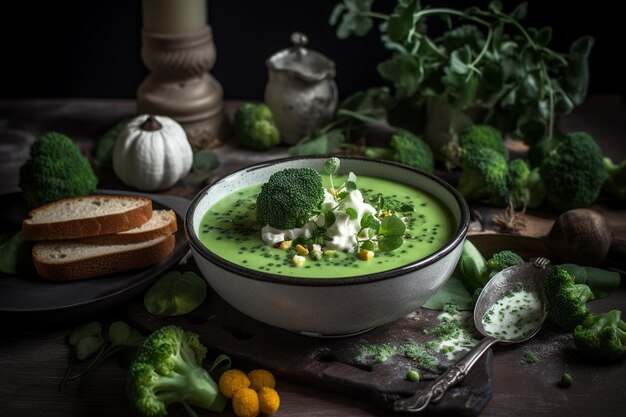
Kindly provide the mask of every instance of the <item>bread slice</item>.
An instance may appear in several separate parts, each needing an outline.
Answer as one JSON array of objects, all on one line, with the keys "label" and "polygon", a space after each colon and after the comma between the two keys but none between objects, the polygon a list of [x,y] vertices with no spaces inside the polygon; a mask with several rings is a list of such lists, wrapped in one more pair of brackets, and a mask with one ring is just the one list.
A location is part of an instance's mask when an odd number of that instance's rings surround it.
[{"label": "bread slice", "polygon": [[101,235],[120,233],[141,226],[152,218],[152,203],[150,199],[137,197],[102,195],[83,196],[60,200],[32,210],[29,214],[30,218],[23,221],[22,226],[22,235],[24,240],[50,240],[73,239]]},{"label": "bread slice", "polygon": [[138,227],[121,233],[96,236],[76,239],[83,243],[106,245],[128,244],[144,242],[156,239],[156,238],[169,235],[174,233],[178,230],[176,216],[172,210],[153,210],[152,218],[149,221]]},{"label": "bread slice", "polygon": [[71,281],[139,268],[146,267],[158,263],[169,255],[175,247],[175,235],[168,235],[146,242],[124,245],[93,245],[70,240],[66,241],[46,241],[35,244],[32,251],[35,267],[40,276],[51,281],[64,282]]}]

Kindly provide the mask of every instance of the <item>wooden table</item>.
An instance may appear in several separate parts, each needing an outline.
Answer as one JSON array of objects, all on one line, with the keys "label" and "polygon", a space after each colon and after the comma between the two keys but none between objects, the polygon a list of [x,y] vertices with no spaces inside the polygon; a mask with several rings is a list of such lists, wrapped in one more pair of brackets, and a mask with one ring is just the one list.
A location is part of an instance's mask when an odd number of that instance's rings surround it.
[{"label": "wooden table", "polygon": [[[125,397],[125,373],[116,362],[107,362],[93,374],[81,397],[75,384],[70,384],[62,393],[56,390],[64,372],[69,352],[65,337],[71,328],[22,323],[0,316],[0,397],[2,404],[0,415],[13,417],[24,416],[133,416]],[[568,391],[555,386],[563,370],[555,370],[540,363],[531,367],[518,365],[525,348],[512,346],[494,348],[494,390],[492,399],[480,416],[527,415],[535,417],[556,415],[617,417],[626,414],[626,391],[623,386],[626,366],[594,366],[571,363],[566,370],[576,376],[574,384]],[[74,139],[83,150],[90,149],[97,137],[120,118],[134,113],[134,102],[118,100],[32,100],[28,101],[0,101],[0,194],[18,190],[18,169],[28,157],[28,148],[39,133],[52,130],[64,132]],[[626,106],[618,96],[596,96],[589,98],[585,105],[563,121],[564,130],[586,130],[594,136],[607,154],[618,160],[626,159]],[[278,381],[282,402],[278,416],[388,416],[366,402],[284,381]],[[284,149],[263,153],[244,151],[232,144],[227,144],[215,150],[222,162],[210,181],[247,164],[285,155]],[[626,289],[622,285],[611,297],[592,303],[591,308],[597,312],[615,308],[626,312]],[[193,195],[203,183],[192,175],[167,193],[189,197]],[[618,228],[614,231],[619,238],[626,238],[626,209],[617,207]],[[124,309],[121,305],[103,317],[95,317],[101,320],[123,319]],[[107,173],[102,174],[107,178],[101,185],[108,188],[124,188]],[[186,415],[182,408],[171,407],[171,415]],[[228,103],[227,109],[231,115],[237,103]],[[229,409],[224,415],[233,415]]]}]

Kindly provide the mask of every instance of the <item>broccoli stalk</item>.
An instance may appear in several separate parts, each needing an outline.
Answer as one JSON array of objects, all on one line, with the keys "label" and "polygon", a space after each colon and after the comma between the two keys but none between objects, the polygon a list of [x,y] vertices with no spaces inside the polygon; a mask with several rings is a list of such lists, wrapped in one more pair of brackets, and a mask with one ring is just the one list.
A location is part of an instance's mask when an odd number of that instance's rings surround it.
[{"label": "broccoli stalk", "polygon": [[237,137],[245,147],[255,150],[268,150],[278,145],[280,141],[280,136],[279,131],[274,121],[272,113],[268,106],[264,104],[258,104],[244,103],[237,110],[234,119],[234,125]]},{"label": "broccoli stalk", "polygon": [[546,194],[539,173],[539,169],[537,168],[531,170],[527,161],[522,159],[516,159],[509,162],[508,177],[508,186],[510,190],[509,203],[514,209],[524,209],[527,207],[537,207],[541,202]]},{"label": "broccoli stalk", "polygon": [[614,199],[621,201],[626,201],[626,159],[619,164],[615,164],[610,158],[605,157],[603,160],[604,166],[607,173],[607,178],[603,186],[603,191]]},{"label": "broccoli stalk", "polygon": [[38,138],[30,148],[30,159],[20,168],[19,183],[24,198],[29,208],[38,207],[51,202],[65,198],[90,194],[95,191],[98,181],[88,161],[81,155],[79,150],[68,137],[60,133],[50,132]]},{"label": "broccoli stalk", "polygon": [[617,310],[613,310],[609,312],[597,315],[590,315],[579,325],[574,329],[574,341],[579,351],[586,356],[597,361],[609,362],[616,361],[626,358],[626,324],[621,318],[621,312]]},{"label": "broccoli stalk", "polygon": [[548,275],[545,282],[544,291],[546,302],[547,317],[550,321],[566,330],[573,330],[576,326],[580,324],[591,314],[585,303],[595,297],[588,286],[584,284],[575,284],[575,280],[569,272],[562,267],[556,266]]},{"label": "broccoli stalk", "polygon": [[268,182],[263,185],[257,200],[257,220],[264,225],[269,225],[277,229],[284,230],[301,227],[308,222],[314,213],[319,210],[324,197],[324,189],[321,175],[311,168],[288,168],[275,173],[269,178]]},{"label": "broccoli stalk", "polygon": [[496,204],[501,205],[509,200],[509,191],[507,182],[508,176],[508,162],[504,156],[491,148],[473,146],[463,150],[461,157],[461,163],[463,170],[458,183],[458,190],[466,199],[471,200],[487,199]]},{"label": "broccoli stalk", "polygon": [[165,416],[169,405],[175,403],[182,403],[186,408],[190,405],[213,411],[222,411],[226,403],[226,399],[220,394],[218,386],[202,366],[207,351],[205,346],[201,344],[196,333],[186,331],[176,326],[166,326],[155,332],[147,338],[139,350],[135,359],[131,366],[128,384],[128,394],[133,408],[141,414],[148,417]]},{"label": "broccoli stalk", "polygon": [[453,273],[460,277],[467,290],[473,292],[482,287],[486,284],[482,279],[482,271],[484,270],[486,262],[485,259],[476,247],[467,239],[464,242],[463,250],[454,272]]}]

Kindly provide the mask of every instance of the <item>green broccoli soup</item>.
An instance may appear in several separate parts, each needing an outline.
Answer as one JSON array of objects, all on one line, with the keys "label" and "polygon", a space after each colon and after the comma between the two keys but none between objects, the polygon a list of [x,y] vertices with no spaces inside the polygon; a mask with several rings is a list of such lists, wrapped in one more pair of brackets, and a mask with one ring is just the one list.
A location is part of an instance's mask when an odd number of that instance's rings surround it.
[{"label": "green broccoli soup", "polygon": [[[328,213],[318,213],[320,226],[314,225],[313,236],[269,243],[262,238],[263,225],[257,222],[256,201],[261,191],[262,184],[247,187],[220,200],[209,209],[202,219],[199,231],[200,241],[215,254],[235,264],[263,272],[298,277],[334,278],[368,274],[388,270],[408,264],[428,256],[443,246],[450,238],[455,229],[451,214],[441,202],[426,192],[387,180],[358,176],[358,188],[363,202],[370,203],[369,207],[376,207],[374,216],[360,220],[359,230],[352,238],[357,244],[344,250],[329,250],[324,245],[324,240],[331,240],[326,236],[318,240],[318,245],[314,244],[315,234],[331,229],[331,223],[340,222],[341,212],[329,217]],[[401,236],[393,236],[392,232],[397,226],[394,222],[386,221],[385,217],[395,217],[402,226],[400,230]],[[393,250],[385,250],[383,233],[388,235],[387,242],[394,242]],[[350,179],[346,176],[333,176],[335,185]],[[364,226],[373,219],[378,235]],[[346,214],[354,220],[356,215],[349,207]],[[324,187],[329,190],[329,177],[324,177]],[[331,203],[335,210],[340,204]]]}]

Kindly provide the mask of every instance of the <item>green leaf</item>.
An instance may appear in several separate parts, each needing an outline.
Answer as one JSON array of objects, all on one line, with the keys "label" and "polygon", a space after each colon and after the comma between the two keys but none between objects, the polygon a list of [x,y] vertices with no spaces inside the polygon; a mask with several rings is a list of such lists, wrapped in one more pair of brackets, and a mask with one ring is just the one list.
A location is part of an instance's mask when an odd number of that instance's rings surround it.
[{"label": "green leaf", "polygon": [[217,157],[214,153],[210,151],[205,150],[203,151],[195,152],[193,155],[192,170],[196,172],[210,172],[219,166],[219,161]]},{"label": "green leaf", "polygon": [[69,337],[68,341],[72,346],[76,346],[81,339],[86,337],[93,336],[101,335],[102,331],[102,324],[96,321],[92,321],[76,328],[72,332]]},{"label": "green leaf", "polygon": [[129,338],[131,334],[131,328],[125,322],[121,321],[115,321],[109,328],[109,340],[113,346],[123,346]]},{"label": "green leaf", "polygon": [[502,8],[502,2],[498,0],[493,0],[495,1],[491,1],[488,5],[488,9],[497,14],[502,13],[503,6]]},{"label": "green leaf", "polygon": [[620,277],[619,273],[598,268],[592,267],[580,266],[573,264],[562,264],[561,267],[565,269],[574,277],[577,284],[585,284],[589,286],[595,297],[595,300],[607,297],[620,285]]},{"label": "green leaf", "polygon": [[346,191],[350,192],[356,190],[357,188],[357,184],[351,181],[347,181],[345,184],[345,187]]},{"label": "green leaf", "polygon": [[101,335],[96,336],[87,336],[82,338],[77,342],[76,347],[76,357],[80,360],[86,359],[91,356],[99,350],[100,350],[104,343],[104,340]]},{"label": "green leaf", "polygon": [[[359,36],[365,36],[373,26],[373,20],[365,14],[370,13],[373,0],[344,0],[344,7],[336,6],[332,12],[330,18],[331,24],[338,24],[337,29],[337,37],[343,40],[353,34]],[[341,16],[341,21],[339,21]]]},{"label": "green leaf", "polygon": [[378,239],[378,247],[381,252],[390,252],[398,248],[402,245],[403,241],[403,237],[398,235],[386,235]]},{"label": "green leaf", "polygon": [[476,51],[483,45],[484,39],[483,33],[474,25],[462,25],[445,32],[440,39],[436,41],[447,51],[453,51],[468,46]]},{"label": "green leaf", "polygon": [[455,304],[459,310],[473,310],[474,304],[473,293],[466,288],[461,277],[454,272],[447,282],[438,290],[435,293],[422,307],[433,310],[442,310],[446,304]]},{"label": "green leaf", "polygon": [[574,108],[575,104],[571,98],[566,94],[560,86],[554,90],[554,109],[555,113],[560,114],[567,114],[571,112]]},{"label": "green leaf", "polygon": [[112,156],[114,147],[118,137],[120,134],[127,126],[129,119],[125,118],[116,124],[99,138],[94,149],[94,158],[99,165],[108,167],[112,167]]},{"label": "green leaf", "polygon": [[449,66],[451,71],[457,74],[465,75],[471,71],[470,67],[468,65],[471,61],[472,57],[471,51],[468,46],[464,46],[463,48],[453,51],[450,56]]},{"label": "green leaf", "polygon": [[327,174],[331,175],[335,174],[338,170],[340,166],[340,159],[336,157],[332,157],[325,161],[324,165],[324,169]]},{"label": "green leaf", "polygon": [[342,3],[337,3],[333,9],[329,18],[329,24],[334,26],[338,23],[343,13],[347,11],[347,7]]},{"label": "green leaf", "polygon": [[525,19],[528,13],[528,6],[527,2],[522,2],[516,6],[510,14],[510,16],[519,21]]},{"label": "green leaf", "polygon": [[334,213],[331,211],[328,211],[324,212],[324,227],[327,228],[331,227],[335,222],[336,221],[336,217]]},{"label": "green leaf", "polygon": [[410,213],[415,212],[415,210],[413,206],[409,205],[402,205],[400,209],[400,212],[405,213]]},{"label": "green leaf", "polygon": [[350,218],[350,219],[354,220],[358,218],[358,214],[354,208],[347,208],[346,211],[346,215],[347,213]]},{"label": "green leaf", "polygon": [[392,236],[402,236],[406,230],[406,226],[404,222],[398,217],[393,215],[385,217],[381,222],[380,227],[378,233],[387,237]]},{"label": "green leaf", "polygon": [[382,194],[378,193],[374,198],[369,201],[369,202],[375,209],[379,211],[384,209],[385,205],[385,200]]},{"label": "green leaf", "polygon": [[288,149],[289,156],[324,155],[332,152],[338,149],[341,145],[345,143],[345,137],[341,132],[331,131],[325,134],[322,134],[316,137],[299,143]]},{"label": "green leaf", "polygon": [[413,27],[413,17],[416,7],[420,3],[415,0],[411,0],[404,4],[400,3],[396,8],[395,12],[391,15],[387,22],[387,34],[392,42],[403,42]]},{"label": "green leaf", "polygon": [[391,59],[378,64],[377,69],[380,74],[384,79],[393,83],[398,97],[401,98],[410,96],[417,92],[424,77],[424,69],[418,57],[406,54],[396,54]]},{"label": "green leaf", "polygon": [[151,287],[146,293],[144,297],[144,305],[148,311],[152,314],[160,316],[174,316],[186,314],[192,311],[202,304],[206,296],[206,284],[204,280],[193,272],[185,272],[171,271],[166,273],[156,282]]},{"label": "green leaf", "polygon": [[538,45],[546,47],[550,42],[552,38],[552,28],[548,27],[545,27],[538,31],[538,32],[536,36],[535,37],[535,41]]},{"label": "green leaf", "polygon": [[574,55],[569,61],[567,66],[565,69],[565,74],[563,82],[563,89],[576,105],[580,105],[584,100],[587,94],[589,82],[589,65],[587,55]]},{"label": "green leaf", "polygon": [[363,216],[360,223],[361,228],[369,228],[373,230],[377,233],[378,233],[381,224],[380,223],[375,217],[368,213],[367,213],[363,215]]},{"label": "green leaf", "polygon": [[367,240],[361,243],[361,249],[370,250],[370,251],[374,251],[376,250],[376,246],[374,242],[370,240]]},{"label": "green leaf", "polygon": [[570,50],[570,55],[577,57],[588,57],[590,54],[593,47],[595,41],[593,37],[589,36],[583,36],[572,43]]},{"label": "green leaf", "polygon": [[23,240],[21,231],[18,232],[6,234],[0,240],[0,273],[13,274],[34,270],[34,267],[32,259],[32,242],[25,241]]},{"label": "green leaf", "polygon": [[460,89],[454,102],[454,107],[461,110],[465,109],[473,105],[475,101],[479,84],[479,80],[474,74],[470,74],[470,78],[468,79]]}]

